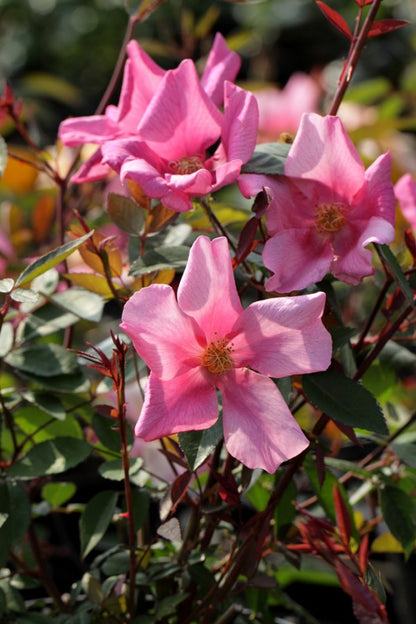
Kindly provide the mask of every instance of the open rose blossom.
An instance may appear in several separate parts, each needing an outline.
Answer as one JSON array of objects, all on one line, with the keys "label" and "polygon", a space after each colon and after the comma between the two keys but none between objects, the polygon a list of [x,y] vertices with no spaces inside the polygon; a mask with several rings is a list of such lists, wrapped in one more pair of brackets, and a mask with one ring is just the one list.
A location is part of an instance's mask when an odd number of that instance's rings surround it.
[{"label": "open rose blossom", "polygon": [[227,240],[223,237],[212,240],[201,235],[194,244],[176,296],[171,286],[155,284],[137,291],[126,304],[123,312],[121,328],[129,335],[135,348],[150,369],[144,404],[135,429],[136,436],[149,440],[189,430],[203,430],[213,425],[219,416],[217,390],[222,394],[224,438],[228,452],[250,468],[262,468],[273,473],[282,462],[296,456],[307,447],[308,441],[290,412],[279,390],[270,377],[276,378],[324,370],[329,366],[331,355],[331,338],[321,321],[325,300],[324,293],[259,300],[243,310],[235,285]]},{"label": "open rose blossom", "polygon": [[[59,129],[59,138],[65,146],[81,146],[89,142],[99,146],[92,156],[80,168],[71,181],[79,183],[96,180],[105,177],[111,170],[109,166],[102,162],[101,146],[113,140],[137,135],[137,127],[166,72],[148,56],[135,40],[131,40],[127,46],[127,57],[118,106],[108,105],[103,115],[95,115],[68,119],[62,122]],[[238,73],[241,62],[239,56],[228,48],[223,37],[217,32],[201,78],[201,85],[207,95],[216,106],[221,106],[223,102],[223,86],[225,80],[233,81]]]},{"label": "open rose blossom", "polygon": [[[160,199],[165,206],[177,212],[183,212],[192,209],[191,198],[204,196],[237,180],[242,165],[248,161],[253,153],[256,141],[258,118],[257,103],[253,95],[228,81],[224,82],[224,114],[220,112],[202,87],[192,61],[184,60],[178,68],[165,74],[137,129],[138,138],[121,139],[102,145],[103,161],[119,173],[121,181],[130,179],[138,183],[149,197]],[[214,153],[208,149],[214,147],[221,141]]]},{"label": "open rose blossom", "polygon": [[262,188],[267,187],[273,200],[266,215],[266,224],[270,236],[265,245],[263,253],[264,265],[275,273],[266,283],[266,290],[284,293],[302,289],[320,280],[329,272],[344,282],[357,285],[363,277],[374,274],[371,251],[364,248],[372,242],[389,244],[394,238],[395,204],[394,191],[390,176],[391,164],[390,153],[383,154],[366,170],[355,147],[345,131],[339,118],[334,116],[322,117],[316,114],[305,114],[285,164],[284,176],[244,175],[239,180],[240,189],[246,197],[256,195]]}]

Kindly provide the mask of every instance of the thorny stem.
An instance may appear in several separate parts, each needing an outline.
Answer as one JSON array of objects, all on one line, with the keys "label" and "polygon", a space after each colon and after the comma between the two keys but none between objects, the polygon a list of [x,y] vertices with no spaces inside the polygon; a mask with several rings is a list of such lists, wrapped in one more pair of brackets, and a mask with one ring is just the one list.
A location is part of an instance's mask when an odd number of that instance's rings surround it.
[{"label": "thorny stem", "polygon": [[328,111],[327,115],[336,115],[343,98],[348,87],[350,85],[353,74],[366,41],[368,33],[374,21],[382,0],[374,0],[369,11],[359,34],[352,42],[346,63],[342,73],[340,81],[333,99]]}]

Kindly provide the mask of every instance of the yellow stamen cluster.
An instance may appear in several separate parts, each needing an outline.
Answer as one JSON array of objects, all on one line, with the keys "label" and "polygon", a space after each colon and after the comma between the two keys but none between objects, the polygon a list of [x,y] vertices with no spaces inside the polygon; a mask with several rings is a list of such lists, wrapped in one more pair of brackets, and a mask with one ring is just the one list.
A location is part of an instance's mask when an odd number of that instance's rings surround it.
[{"label": "yellow stamen cluster", "polygon": [[231,355],[233,349],[232,345],[228,346],[228,340],[224,338],[224,339],[213,341],[207,346],[202,356],[202,365],[211,373],[217,375],[221,375],[230,370],[234,367],[234,364]]},{"label": "yellow stamen cluster", "polygon": [[340,202],[334,202],[332,203],[326,203],[320,204],[316,207],[315,224],[318,231],[324,233],[333,233],[339,231],[344,225],[346,220],[345,215],[346,209],[346,205]]},{"label": "yellow stamen cluster", "polygon": [[187,156],[189,157],[184,157],[178,160],[170,161],[169,166],[174,173],[182,175],[189,174],[193,173],[203,168],[204,164],[199,156]]}]

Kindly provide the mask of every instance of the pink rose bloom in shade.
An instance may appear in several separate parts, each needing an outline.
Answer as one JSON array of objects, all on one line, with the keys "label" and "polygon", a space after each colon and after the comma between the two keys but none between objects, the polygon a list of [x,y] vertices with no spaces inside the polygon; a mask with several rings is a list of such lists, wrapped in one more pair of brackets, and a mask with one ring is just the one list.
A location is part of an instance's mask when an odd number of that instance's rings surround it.
[{"label": "pink rose bloom in shade", "polygon": [[403,215],[412,227],[412,229],[416,231],[416,183],[412,178],[411,174],[407,173],[398,180],[394,188],[395,195],[399,203]]},{"label": "pink rose bloom in shade", "polygon": [[275,87],[264,88],[254,92],[259,106],[259,142],[277,141],[282,133],[296,134],[303,113],[314,112],[318,109],[320,94],[320,89],[316,80],[304,73],[298,72],[291,76],[284,88],[280,90]]},{"label": "pink rose bloom in shade", "polygon": [[[224,114],[220,113],[201,85],[193,63],[189,60],[184,60],[177,69],[167,72],[138,127],[139,138],[121,139],[102,146],[103,161],[111,166],[120,176],[122,183],[126,178],[137,182],[149,197],[160,199],[166,207],[178,212],[183,212],[192,209],[191,198],[204,196],[237,180],[242,165],[250,159],[255,147],[258,117],[257,103],[253,95],[226,81],[224,85]],[[220,144],[211,158],[207,150],[220,140]]]},{"label": "pink rose bloom in shade", "polygon": [[[119,102],[117,106],[111,105],[107,106],[104,115],[96,115],[67,119],[61,123],[58,135],[63,144],[74,147],[90,143],[102,146],[110,141],[123,137],[136,136],[139,123],[166,72],[147,55],[135,40],[131,40],[127,46],[128,59],[125,64]],[[223,85],[225,80],[233,81],[238,73],[241,63],[239,56],[228,48],[223,37],[217,32],[201,80],[201,84],[207,94],[216,106],[221,106],[223,102]],[[102,162],[101,146],[99,148],[94,153],[79,169],[72,181],[78,183],[100,179],[104,177],[111,171],[110,167]]]},{"label": "pink rose bloom in shade", "polygon": [[365,247],[371,243],[389,243],[394,239],[395,200],[393,187],[390,177],[391,161],[389,153],[382,154],[366,171],[356,149],[345,131],[339,118],[334,116],[322,117],[316,114],[305,114],[286,161],[283,176],[243,175],[239,181],[241,191],[247,197],[256,195],[263,187],[267,187],[272,197],[272,202],[266,215],[266,224],[270,236],[264,247],[263,260],[266,267],[275,273],[266,283],[266,290],[284,292],[302,289],[322,279],[329,272],[344,282],[358,284],[364,276],[373,274],[372,255]]},{"label": "pink rose bloom in shade", "polygon": [[121,327],[130,337],[136,350],[150,369],[144,404],[134,432],[147,441],[188,430],[201,430],[211,427],[218,419],[218,389],[222,394],[224,438],[229,453],[250,468],[263,468],[272,474],[282,462],[296,456],[307,447],[308,441],[292,415],[277,387],[270,378],[323,370],[328,367],[331,357],[331,338],[321,321],[325,300],[324,293],[294,297],[273,298],[256,302],[243,310],[235,285],[227,240],[223,237],[212,240],[202,236],[197,239],[190,251],[189,260],[178,289],[177,299],[171,287],[164,285],[152,285],[135,293],[126,304],[123,313]]}]

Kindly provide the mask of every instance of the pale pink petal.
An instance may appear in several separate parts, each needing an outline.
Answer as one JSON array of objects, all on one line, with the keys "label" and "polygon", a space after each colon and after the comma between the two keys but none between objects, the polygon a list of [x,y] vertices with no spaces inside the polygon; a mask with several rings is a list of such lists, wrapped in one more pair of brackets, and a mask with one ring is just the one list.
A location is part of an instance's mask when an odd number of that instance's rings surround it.
[{"label": "pale pink petal", "polygon": [[286,293],[296,290],[300,290],[309,286],[322,279],[330,269],[333,254],[329,240],[325,237],[320,235],[313,229],[291,229],[280,232],[271,237],[266,243],[262,255],[265,266],[275,274],[266,281],[266,290]]},{"label": "pale pink petal", "polygon": [[202,349],[200,345],[201,337],[192,319],[188,317],[179,309],[174,292],[171,287],[161,284],[155,284],[134,293],[126,303],[123,310],[121,328],[131,339],[135,349],[156,376],[165,380],[170,379],[187,371],[190,367],[199,366]]},{"label": "pale pink petal", "polygon": [[215,386],[209,383],[200,368],[196,367],[188,370],[181,375],[172,379],[163,381],[159,379],[151,372],[145,392],[145,399],[141,413],[135,429],[135,435],[148,441],[185,431],[206,429],[214,424],[218,417],[218,404]]},{"label": "pale pink petal", "polygon": [[221,131],[221,114],[201,87],[194,65],[191,60],[184,60],[178,68],[166,73],[139,126],[138,132],[146,141],[150,148],[168,160],[177,160],[189,156],[204,156],[205,150],[219,139]]},{"label": "pale pink petal", "polygon": [[222,105],[224,96],[224,92],[223,88],[225,80],[233,82],[236,77],[241,65],[241,60],[238,54],[230,50],[227,45],[225,40],[221,34],[217,33],[215,37],[214,42],[208,57],[206,65],[201,78],[201,85],[214,104],[218,106]]},{"label": "pale pink petal", "polygon": [[102,115],[92,115],[83,117],[71,118],[64,120],[59,127],[58,136],[64,145],[73,146],[77,146],[89,143],[101,144],[105,141],[116,137],[119,133],[119,128],[117,124],[106,116]]},{"label": "pale pink petal", "polygon": [[374,270],[372,266],[372,254],[370,250],[364,248],[372,242],[383,243],[389,243],[394,237],[394,227],[385,220],[377,217],[372,217],[364,226],[362,231],[357,233],[345,227],[342,232],[343,236],[339,235],[335,237],[333,242],[335,257],[331,267],[331,271],[335,277],[350,284],[358,284],[363,277],[374,274]]},{"label": "pale pink petal", "polygon": [[413,229],[416,230],[416,183],[413,179],[410,173],[407,173],[398,180],[394,188],[395,194],[403,214]]},{"label": "pale pink petal", "polygon": [[253,153],[256,144],[258,123],[258,106],[255,97],[250,93],[229,82],[225,82],[225,103],[221,137],[224,148],[228,161],[238,159],[245,163],[249,160]]},{"label": "pale pink petal", "polygon": [[218,237],[211,241],[208,237],[200,236],[192,246],[187,265],[181,280],[178,291],[178,302],[182,311],[194,318],[205,334],[208,342],[214,339],[216,333],[219,340],[227,335],[243,309],[235,285],[227,239],[223,237]]},{"label": "pale pink petal", "polygon": [[331,362],[332,343],[330,335],[323,325],[321,319],[325,304],[325,296],[322,292],[303,296],[274,298],[255,302],[244,310],[233,329],[237,334],[232,338],[233,348],[232,356],[236,367],[247,366],[265,375],[278,378],[293,375],[326,370]]},{"label": "pale pink petal", "polygon": [[281,463],[294,457],[306,449],[309,443],[290,411],[273,381],[248,369],[234,369],[220,387],[223,401],[223,420],[225,445],[230,454],[251,469],[261,468],[273,474]]},{"label": "pale pink petal", "polygon": [[364,182],[365,169],[356,149],[343,127],[340,118],[333,116],[322,117],[313,113],[303,115],[299,128],[285,164],[285,174],[292,177],[309,178],[328,186],[348,203],[352,201],[353,197],[360,189]]}]

